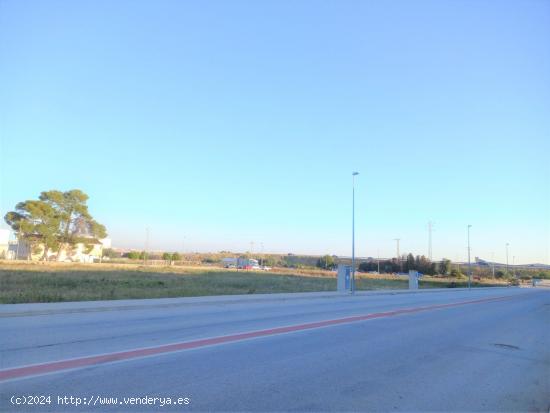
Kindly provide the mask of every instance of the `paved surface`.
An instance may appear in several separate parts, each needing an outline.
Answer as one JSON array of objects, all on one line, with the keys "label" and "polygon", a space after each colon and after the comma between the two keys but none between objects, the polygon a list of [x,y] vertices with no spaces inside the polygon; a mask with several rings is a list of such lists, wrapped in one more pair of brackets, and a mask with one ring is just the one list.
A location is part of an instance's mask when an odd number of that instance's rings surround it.
[{"label": "paved surface", "polygon": [[[145,300],[122,302],[0,307],[0,370],[9,372],[30,364],[43,366],[54,361],[73,359],[64,368],[74,367],[86,357],[103,353],[116,360],[113,354],[131,354],[130,360],[94,364],[44,375],[34,375],[34,366],[24,377],[0,382],[0,411],[244,411],[533,411],[547,412],[550,405],[550,289],[499,288],[407,294],[342,296],[337,294],[267,297],[245,301],[206,299],[197,302]],[[9,400],[14,396],[51,396],[51,404],[36,406],[13,406]],[[163,400],[156,400],[157,405],[126,405],[124,398],[138,397],[140,402],[152,403],[154,397],[187,400],[189,404],[159,407]],[[143,358],[135,349],[170,349],[173,343],[189,350],[171,351]],[[58,405],[58,396],[79,397],[81,402],[93,400],[95,406]],[[101,405],[105,397],[118,397],[116,407]],[[194,347],[185,347],[187,343],[200,343]],[[243,337],[242,332],[256,332]]]}]

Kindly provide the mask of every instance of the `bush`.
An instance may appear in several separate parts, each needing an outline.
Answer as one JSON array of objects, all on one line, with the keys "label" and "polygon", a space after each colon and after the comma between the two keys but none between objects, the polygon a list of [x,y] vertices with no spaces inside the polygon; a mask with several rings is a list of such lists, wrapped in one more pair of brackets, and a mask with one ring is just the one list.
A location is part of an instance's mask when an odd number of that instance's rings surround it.
[{"label": "bush", "polygon": [[149,259],[149,253],[148,253],[144,251],[143,251],[139,253],[139,259],[145,260]]},{"label": "bush", "polygon": [[270,257],[267,257],[263,258],[262,262],[264,266],[273,267],[277,264],[274,258]]},{"label": "bush", "polygon": [[334,269],[336,265],[333,257],[329,255],[324,255],[326,256],[320,257],[317,261],[316,266],[323,269],[330,270]]},{"label": "bush", "polygon": [[127,254],[127,256],[128,258],[134,260],[140,259],[140,253],[136,251],[132,251]]},{"label": "bush", "polygon": [[444,258],[438,265],[439,273],[443,275],[447,275],[451,269],[451,261],[447,259]]},{"label": "bush", "polygon": [[111,259],[116,258],[120,258],[121,256],[122,255],[111,248],[107,248],[103,250],[103,257],[107,257]]}]

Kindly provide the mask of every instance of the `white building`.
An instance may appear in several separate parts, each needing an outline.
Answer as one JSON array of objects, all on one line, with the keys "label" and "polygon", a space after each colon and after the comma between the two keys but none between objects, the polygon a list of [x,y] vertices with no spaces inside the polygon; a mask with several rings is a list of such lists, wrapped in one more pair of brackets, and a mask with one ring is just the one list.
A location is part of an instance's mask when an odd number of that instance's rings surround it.
[{"label": "white building", "polygon": [[7,259],[9,256],[9,242],[10,230],[6,229],[0,229],[0,259]]},{"label": "white building", "polygon": [[[81,262],[88,263],[100,261],[103,256],[103,249],[111,247],[111,239],[108,238],[100,240],[90,237],[89,243],[78,243],[71,249],[63,248],[60,252],[58,257],[58,250],[50,250],[47,254],[47,260],[67,262]],[[5,254],[5,258],[10,259],[28,259],[37,261],[44,259],[44,246],[39,244],[34,251],[31,251],[29,244],[24,241],[20,242],[11,242],[7,249],[9,251]],[[1,245],[0,247],[0,258],[1,256]]]}]

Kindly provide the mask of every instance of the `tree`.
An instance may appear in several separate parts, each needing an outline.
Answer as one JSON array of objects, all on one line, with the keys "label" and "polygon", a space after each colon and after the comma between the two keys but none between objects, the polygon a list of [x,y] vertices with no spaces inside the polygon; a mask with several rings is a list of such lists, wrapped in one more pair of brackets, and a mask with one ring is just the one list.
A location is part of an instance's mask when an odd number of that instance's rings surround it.
[{"label": "tree", "polygon": [[369,261],[365,261],[360,263],[358,267],[358,269],[359,271],[364,272],[377,271],[377,266],[378,268],[377,262],[370,260]]},{"label": "tree", "polygon": [[495,275],[496,278],[504,278],[505,276],[505,272],[504,272],[500,270],[498,270]]},{"label": "tree", "polygon": [[58,233],[60,221],[54,209],[49,205],[42,201],[31,200],[17,203],[15,211],[8,212],[4,217],[5,221],[17,234],[18,239],[23,240],[28,244],[32,252],[36,253],[40,251],[40,246],[42,246],[42,259],[47,259],[50,249],[56,249],[59,245]]},{"label": "tree", "polygon": [[432,263],[428,258],[423,255],[421,256],[417,256],[415,261],[416,265],[416,269],[421,273],[428,275],[434,275],[436,272],[435,263]]},{"label": "tree", "polygon": [[262,261],[263,261],[263,265],[269,267],[274,267],[276,264],[276,259],[270,256],[266,256],[268,257],[264,257]]},{"label": "tree", "polygon": [[333,257],[327,254],[326,256],[320,257],[317,261],[316,265],[319,269],[320,268],[327,270],[333,270],[335,266],[335,262]]},{"label": "tree", "polygon": [[441,262],[439,264],[439,273],[443,275],[447,275],[449,273],[451,265],[451,261],[447,259],[443,258]]},{"label": "tree", "polygon": [[[379,265],[381,273],[394,273],[399,272],[400,268],[399,261],[395,258],[388,260],[380,261],[380,265]],[[378,261],[371,260],[363,263],[358,268],[362,271],[378,271]]]},{"label": "tree", "polygon": [[130,251],[127,255],[128,258],[134,260],[140,259],[140,253],[137,251]]},{"label": "tree", "polygon": [[418,267],[416,266],[416,262],[414,257],[412,253],[407,254],[407,258],[405,264],[405,271],[407,272],[411,270],[418,270]]},{"label": "tree", "polygon": [[61,257],[61,251],[65,249],[69,250],[80,242],[88,247],[94,246],[91,240],[105,238],[107,234],[105,227],[94,220],[89,212],[86,203],[89,198],[84,192],[78,189],[68,191],[64,192],[54,190],[42,192],[39,199],[49,205],[54,209],[59,220],[59,226],[57,234],[57,238],[59,243],[58,256],[59,260]]},{"label": "tree", "polygon": [[88,196],[80,190],[76,189],[64,192],[54,190],[41,193],[38,200],[30,200],[18,203],[14,211],[7,212],[4,219],[16,233],[18,237],[28,243],[33,250],[43,249],[43,259],[47,259],[50,250],[57,250],[57,257],[61,260],[61,251],[71,249],[77,244],[81,243],[91,250],[96,239],[106,238],[106,228],[93,219],[86,204]]},{"label": "tree", "polygon": [[172,254],[167,252],[164,252],[162,255],[162,259],[166,261],[172,261]]},{"label": "tree", "polygon": [[181,255],[177,252],[174,252],[171,257],[171,260],[174,261],[181,261],[182,259]]}]

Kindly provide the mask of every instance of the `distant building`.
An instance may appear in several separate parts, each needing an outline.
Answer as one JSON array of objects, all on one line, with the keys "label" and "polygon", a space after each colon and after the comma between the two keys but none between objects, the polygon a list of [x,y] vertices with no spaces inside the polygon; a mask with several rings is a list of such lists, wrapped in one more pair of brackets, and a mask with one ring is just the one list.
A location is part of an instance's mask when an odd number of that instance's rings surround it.
[{"label": "distant building", "polygon": [[10,231],[6,229],[0,229],[0,259],[5,259],[9,258],[9,241]]},{"label": "distant building", "polygon": [[[90,237],[87,243],[78,243],[73,248],[67,249],[62,249],[59,256],[57,250],[50,250],[47,254],[46,259],[50,261],[75,262],[81,262],[88,263],[100,261],[102,258],[104,248],[111,248],[111,239],[108,238],[100,240]],[[44,259],[44,245],[38,244],[34,250],[31,250],[30,245],[23,240],[21,241],[9,243],[5,257],[8,259],[27,259],[35,261]],[[0,244],[0,258],[2,249]]]}]

